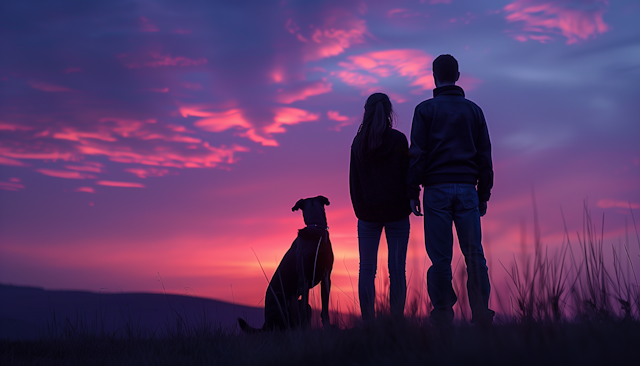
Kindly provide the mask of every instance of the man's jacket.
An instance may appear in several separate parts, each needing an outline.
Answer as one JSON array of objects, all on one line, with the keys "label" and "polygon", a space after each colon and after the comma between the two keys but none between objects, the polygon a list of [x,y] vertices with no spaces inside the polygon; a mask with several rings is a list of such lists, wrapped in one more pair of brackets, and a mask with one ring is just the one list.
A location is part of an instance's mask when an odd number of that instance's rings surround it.
[{"label": "man's jacket", "polygon": [[455,85],[437,87],[433,92],[434,97],[419,104],[415,109],[411,132],[410,163],[407,180],[410,199],[418,199],[420,190],[419,185],[425,186],[442,183],[467,183],[477,185],[479,200],[483,202],[489,201],[493,180],[493,174],[491,154],[491,146],[486,122],[481,108],[465,98],[463,89]]}]

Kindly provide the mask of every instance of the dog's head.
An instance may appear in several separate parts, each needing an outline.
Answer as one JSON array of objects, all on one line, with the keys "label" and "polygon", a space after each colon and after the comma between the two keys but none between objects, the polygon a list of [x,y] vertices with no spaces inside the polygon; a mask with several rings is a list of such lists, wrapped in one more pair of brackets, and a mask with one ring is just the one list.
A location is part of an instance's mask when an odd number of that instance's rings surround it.
[{"label": "dog's head", "polygon": [[303,212],[304,221],[306,225],[315,225],[327,227],[327,223],[324,206],[330,204],[329,200],[323,196],[317,196],[317,197],[302,199],[298,200],[292,209],[292,211],[296,211],[300,208]]}]

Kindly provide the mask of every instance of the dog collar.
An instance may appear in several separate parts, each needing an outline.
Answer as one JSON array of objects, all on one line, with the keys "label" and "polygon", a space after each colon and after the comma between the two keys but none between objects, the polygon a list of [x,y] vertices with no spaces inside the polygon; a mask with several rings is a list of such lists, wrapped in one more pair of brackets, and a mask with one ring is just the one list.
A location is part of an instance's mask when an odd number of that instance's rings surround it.
[{"label": "dog collar", "polygon": [[326,230],[330,229],[329,228],[328,226],[319,225],[315,224],[311,224],[309,225],[305,225],[308,227],[317,227],[322,228]]}]

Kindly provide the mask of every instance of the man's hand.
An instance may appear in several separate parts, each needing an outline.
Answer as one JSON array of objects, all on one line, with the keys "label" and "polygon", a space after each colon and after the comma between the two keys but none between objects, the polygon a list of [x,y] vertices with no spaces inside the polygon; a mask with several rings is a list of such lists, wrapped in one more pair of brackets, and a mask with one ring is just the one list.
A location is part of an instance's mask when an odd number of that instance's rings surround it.
[{"label": "man's hand", "polygon": [[420,200],[418,199],[410,199],[410,203],[411,209],[414,215],[419,216],[423,216],[423,214],[421,212],[421,207]]},{"label": "man's hand", "polygon": [[481,217],[485,215],[487,210],[487,203],[485,200],[484,202],[480,202],[478,207],[479,211],[479,213]]}]

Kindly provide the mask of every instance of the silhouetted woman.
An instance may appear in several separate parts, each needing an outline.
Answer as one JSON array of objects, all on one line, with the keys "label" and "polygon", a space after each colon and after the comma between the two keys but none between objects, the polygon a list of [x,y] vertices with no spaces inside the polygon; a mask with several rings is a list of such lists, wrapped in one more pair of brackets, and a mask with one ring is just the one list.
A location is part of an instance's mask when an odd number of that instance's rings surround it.
[{"label": "silhouetted woman", "polygon": [[388,246],[388,261],[390,280],[390,305],[391,315],[395,317],[403,317],[406,293],[406,278],[405,267],[410,225],[409,218],[411,210],[406,189],[406,180],[409,163],[409,154],[407,138],[403,133],[392,128],[394,113],[388,96],[382,93],[374,93],[366,101],[362,123],[351,147],[350,173],[350,190],[353,207],[358,220],[358,236],[360,260],[358,288],[362,318],[367,327],[374,318],[375,289],[374,284],[377,265],[377,253],[382,230],[384,228]]}]

